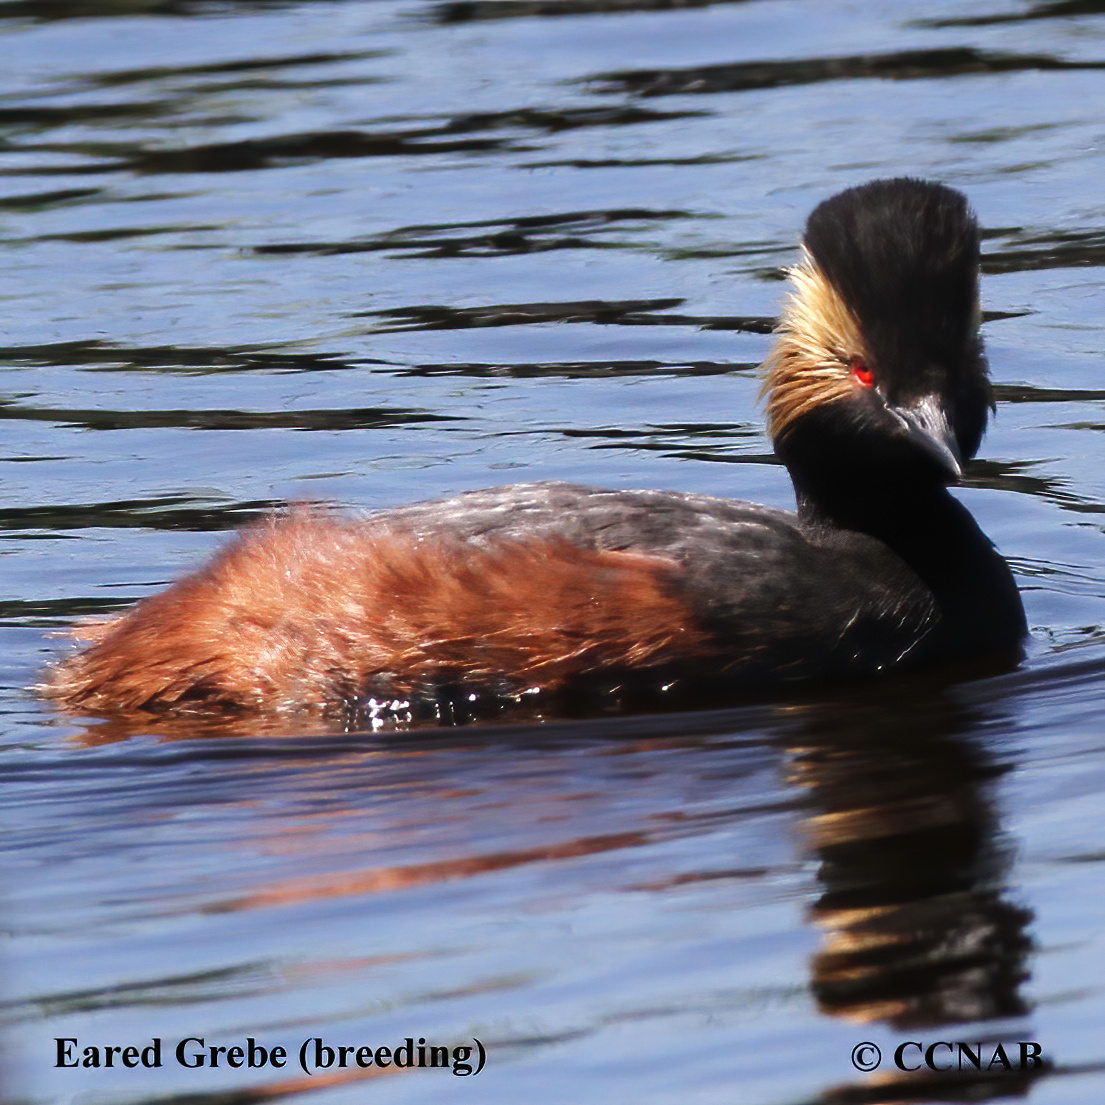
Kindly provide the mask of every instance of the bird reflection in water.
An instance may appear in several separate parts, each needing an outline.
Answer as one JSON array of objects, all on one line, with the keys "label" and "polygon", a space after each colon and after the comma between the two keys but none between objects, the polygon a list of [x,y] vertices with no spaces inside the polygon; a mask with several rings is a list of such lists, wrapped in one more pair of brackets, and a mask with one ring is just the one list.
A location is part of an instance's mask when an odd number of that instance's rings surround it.
[{"label": "bird reflection in water", "polygon": [[1012,856],[993,805],[992,781],[1010,767],[997,761],[980,736],[992,721],[986,710],[956,702],[954,688],[909,697],[906,710],[876,694],[842,700],[834,710],[821,708],[801,720],[800,735],[789,747],[791,781],[808,792],[812,807],[803,827],[819,863],[818,876],[823,892],[811,908],[811,919],[826,935],[811,963],[812,991],[822,1012],[862,1024],[882,1022],[904,1040],[960,1040],[982,1044],[981,1069],[962,1069],[942,1050],[938,1065],[954,1068],[934,1073],[911,1059],[921,1069],[909,1073],[896,1070],[890,1053],[870,1080],[832,1088],[820,1100],[835,1103],[984,1100],[1025,1094],[1041,1070],[1019,1071],[1016,1047],[1010,1055],[1012,1070],[989,1064],[998,1042],[1033,1038],[1024,1026],[1008,1024],[1028,1011],[1020,988],[1028,976],[1030,910],[1011,902],[1003,879]]}]

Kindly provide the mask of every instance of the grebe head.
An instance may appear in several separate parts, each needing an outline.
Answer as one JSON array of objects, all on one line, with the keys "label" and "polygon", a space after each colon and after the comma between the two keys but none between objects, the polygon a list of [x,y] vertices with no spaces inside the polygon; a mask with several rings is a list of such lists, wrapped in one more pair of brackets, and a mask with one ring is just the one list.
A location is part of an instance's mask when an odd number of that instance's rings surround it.
[{"label": "grebe head", "polygon": [[978,290],[979,236],[975,218],[961,193],[936,183],[903,178],[876,181],[846,190],[821,203],[808,218],[800,263],[788,273],[794,287],[779,325],[777,343],[767,361],[765,388],[770,433],[800,492],[828,481],[843,481],[855,491],[864,486],[901,487],[904,481],[945,484],[959,479],[961,462],[975,455],[992,403],[981,339]]}]

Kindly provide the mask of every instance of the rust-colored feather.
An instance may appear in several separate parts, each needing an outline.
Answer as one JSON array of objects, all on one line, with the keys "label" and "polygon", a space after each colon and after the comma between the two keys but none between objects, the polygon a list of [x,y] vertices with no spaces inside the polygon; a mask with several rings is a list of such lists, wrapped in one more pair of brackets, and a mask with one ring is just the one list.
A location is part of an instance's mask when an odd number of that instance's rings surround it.
[{"label": "rust-colored feather", "polygon": [[45,691],[68,707],[105,711],[222,711],[321,710],[358,697],[374,679],[401,693],[440,681],[554,690],[579,674],[658,667],[707,649],[706,638],[671,585],[672,562],[660,556],[576,547],[563,540],[498,541],[483,545],[447,538],[432,542],[370,522],[356,523],[298,511],[247,531],[203,568],[117,618],[76,631],[88,645],[54,670]]}]

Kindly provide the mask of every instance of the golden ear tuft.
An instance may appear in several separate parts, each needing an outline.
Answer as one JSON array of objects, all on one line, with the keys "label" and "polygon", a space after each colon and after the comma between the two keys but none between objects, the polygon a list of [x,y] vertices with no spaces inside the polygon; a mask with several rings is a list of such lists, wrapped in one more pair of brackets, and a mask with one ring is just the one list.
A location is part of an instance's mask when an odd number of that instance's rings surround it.
[{"label": "golden ear tuft", "polygon": [[764,365],[766,375],[760,398],[765,396],[769,431],[773,439],[783,436],[801,416],[818,406],[848,398],[854,390],[850,367],[854,359],[868,360],[858,322],[803,245],[801,262],[787,272],[793,287],[776,330],[777,340]]}]

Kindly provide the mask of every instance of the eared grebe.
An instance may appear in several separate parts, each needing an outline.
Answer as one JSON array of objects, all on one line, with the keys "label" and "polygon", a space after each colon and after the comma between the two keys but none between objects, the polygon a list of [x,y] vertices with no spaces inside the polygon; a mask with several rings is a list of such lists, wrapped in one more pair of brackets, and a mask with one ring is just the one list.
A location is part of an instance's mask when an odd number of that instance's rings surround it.
[{"label": "eared grebe", "polygon": [[77,631],[88,644],[53,670],[45,691],[67,707],[101,713],[355,712],[397,699],[456,721],[456,703],[496,701],[649,703],[737,696],[800,681],[849,679],[936,663],[1016,662],[1027,625],[1011,572],[969,514],[946,490],[980,443],[992,402],[979,329],[977,224],[962,194],[939,184],[897,178],[852,188],[820,204],[810,216],[790,298],[766,366],[765,395],[770,435],[795,484],[797,515],[736,501],[660,491],[609,491],[558,483],[510,486],[387,511],[357,520],[301,508],[246,530],[205,567],[115,619]]}]

